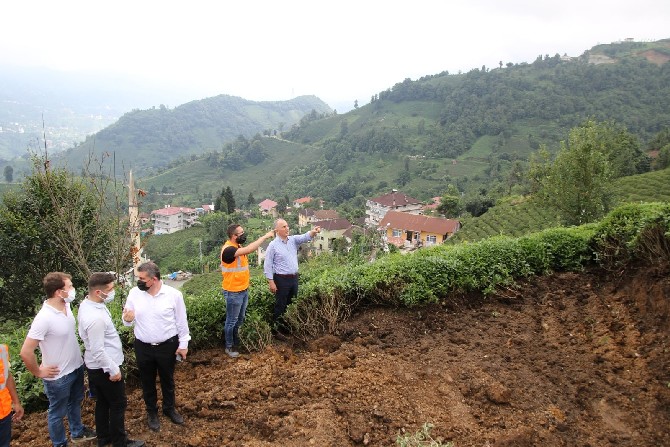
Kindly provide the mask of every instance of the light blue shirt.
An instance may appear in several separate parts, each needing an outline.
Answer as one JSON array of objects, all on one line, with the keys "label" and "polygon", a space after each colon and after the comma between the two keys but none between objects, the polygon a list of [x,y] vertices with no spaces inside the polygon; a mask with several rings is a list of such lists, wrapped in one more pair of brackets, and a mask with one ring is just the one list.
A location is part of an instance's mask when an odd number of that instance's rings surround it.
[{"label": "light blue shirt", "polygon": [[104,303],[98,303],[88,299],[84,299],[79,306],[78,319],[78,329],[85,348],[84,361],[88,369],[101,369],[112,376],[117,375],[120,371],[120,366],[125,360],[119,335],[112,321],[110,313]]},{"label": "light blue shirt", "polygon": [[264,274],[267,279],[273,279],[273,274],[296,274],[298,271],[298,263],[297,252],[300,244],[313,240],[309,231],[302,235],[291,236],[285,241],[277,236],[269,245],[266,254],[264,264]]}]

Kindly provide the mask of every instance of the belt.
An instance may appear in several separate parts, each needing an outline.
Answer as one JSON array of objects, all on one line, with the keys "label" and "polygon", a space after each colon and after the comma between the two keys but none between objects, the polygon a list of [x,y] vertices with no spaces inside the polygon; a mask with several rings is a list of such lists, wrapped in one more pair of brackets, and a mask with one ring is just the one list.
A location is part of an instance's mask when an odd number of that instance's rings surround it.
[{"label": "belt", "polygon": [[155,343],[150,343],[144,342],[138,339],[136,339],[137,341],[146,345],[153,346],[158,346],[162,345],[166,343],[178,341],[178,339],[177,335],[174,336],[161,342]]},{"label": "belt", "polygon": [[293,274],[283,274],[275,273],[274,276],[282,278],[297,278],[298,274],[297,273]]}]

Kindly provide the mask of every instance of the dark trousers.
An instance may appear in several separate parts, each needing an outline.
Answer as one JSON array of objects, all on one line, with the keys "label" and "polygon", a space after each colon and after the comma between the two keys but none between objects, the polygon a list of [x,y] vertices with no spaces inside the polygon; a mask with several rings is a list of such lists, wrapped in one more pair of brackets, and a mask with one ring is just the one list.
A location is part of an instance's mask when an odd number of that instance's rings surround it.
[{"label": "dark trousers", "polygon": [[98,445],[105,445],[112,444],[113,447],[126,446],[127,435],[125,429],[125,412],[127,405],[127,400],[125,390],[125,383],[123,378],[118,381],[110,381],[109,374],[100,369],[87,369],[89,381],[89,385],[96,397],[95,419]]},{"label": "dark trousers", "polygon": [[11,430],[12,418],[13,412],[11,412],[5,417],[0,420],[0,447],[9,447],[11,438]]},{"label": "dark trousers", "polygon": [[160,344],[155,346],[136,339],[134,345],[137,365],[140,377],[145,405],[148,412],[157,413],[158,409],[157,401],[156,374],[159,375],[162,394],[162,407],[164,412],[170,411],[175,408],[175,397],[174,372],[176,361],[176,351],[179,345],[177,335]]},{"label": "dark trousers", "polygon": [[283,319],[283,316],[286,311],[288,305],[292,304],[292,298],[297,296],[298,288],[298,277],[283,277],[274,275],[273,279],[277,287],[277,291],[275,295],[275,300],[273,318],[274,323],[277,330],[286,330],[287,327]]}]

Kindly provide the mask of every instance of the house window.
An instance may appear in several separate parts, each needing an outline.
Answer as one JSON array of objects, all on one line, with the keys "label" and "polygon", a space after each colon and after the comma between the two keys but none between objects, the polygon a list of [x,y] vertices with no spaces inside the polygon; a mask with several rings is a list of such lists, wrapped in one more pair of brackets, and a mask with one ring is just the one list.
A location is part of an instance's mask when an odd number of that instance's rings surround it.
[{"label": "house window", "polygon": [[426,238],[426,243],[429,244],[435,244],[437,243],[437,239],[435,235],[427,235]]},{"label": "house window", "polygon": [[402,230],[397,229],[393,229],[393,237],[399,238],[397,237],[402,237]]}]

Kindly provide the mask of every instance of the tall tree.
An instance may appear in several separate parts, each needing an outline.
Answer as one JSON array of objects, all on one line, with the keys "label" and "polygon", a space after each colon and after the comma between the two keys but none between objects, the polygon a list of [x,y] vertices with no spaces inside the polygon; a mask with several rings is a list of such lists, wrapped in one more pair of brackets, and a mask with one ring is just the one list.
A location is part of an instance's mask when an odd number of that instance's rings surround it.
[{"label": "tall tree", "polygon": [[7,165],[4,169],[4,176],[5,180],[9,183],[13,182],[13,168],[11,165]]},{"label": "tall tree", "polygon": [[236,206],[232,190],[229,185],[225,189],[224,195],[227,206],[227,213],[232,215],[235,211]]},{"label": "tall tree", "polygon": [[561,147],[554,161],[546,171],[548,175],[540,180],[542,184],[541,195],[546,201],[557,209],[566,224],[575,225],[591,222],[601,217],[609,211],[611,203],[611,181],[615,174],[612,158],[612,144],[625,144],[625,141],[618,140],[614,134],[604,132],[603,128],[589,120],[584,125],[572,129],[569,134],[568,143],[561,142]]}]

